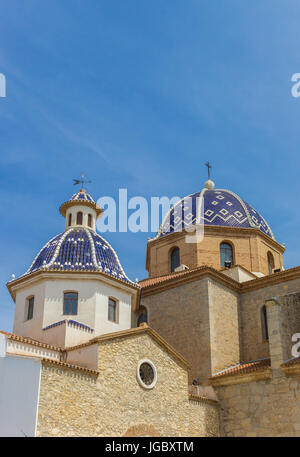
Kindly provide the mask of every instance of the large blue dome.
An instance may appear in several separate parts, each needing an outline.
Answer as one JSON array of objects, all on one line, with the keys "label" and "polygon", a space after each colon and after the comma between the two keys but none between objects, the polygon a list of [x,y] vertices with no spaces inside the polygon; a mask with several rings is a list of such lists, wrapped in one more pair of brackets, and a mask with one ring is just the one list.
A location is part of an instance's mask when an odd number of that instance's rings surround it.
[{"label": "large blue dome", "polygon": [[245,228],[256,228],[260,230],[265,234],[274,239],[274,236],[270,227],[264,218],[250,205],[234,193],[230,191],[221,189],[210,189],[204,188],[201,192],[195,193],[188,196],[176,203],[169,211],[165,217],[155,238],[162,237],[174,232],[182,230],[196,223],[196,219],[197,197],[203,196],[204,202],[204,207],[203,216],[197,221],[207,226],[240,227]]},{"label": "large blue dome", "polygon": [[51,239],[39,252],[26,274],[30,274],[39,270],[87,271],[101,271],[114,277],[127,282],[131,282],[124,272],[116,253],[109,243],[94,231],[87,228],[71,228]]}]

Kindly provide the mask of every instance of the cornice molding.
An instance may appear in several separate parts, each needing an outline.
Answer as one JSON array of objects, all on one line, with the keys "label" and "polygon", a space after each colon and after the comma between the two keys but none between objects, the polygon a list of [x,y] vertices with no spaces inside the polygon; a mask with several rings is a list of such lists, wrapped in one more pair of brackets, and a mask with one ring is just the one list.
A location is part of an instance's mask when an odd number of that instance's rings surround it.
[{"label": "cornice molding", "polygon": [[280,367],[283,373],[288,376],[296,375],[300,375],[300,364],[296,358],[295,360],[291,361],[295,363],[289,364],[292,362],[287,362],[281,365],[281,367]]},{"label": "cornice molding", "polygon": [[[221,283],[231,289],[241,294],[250,292],[251,291],[297,279],[300,279],[300,266],[259,278],[254,279],[240,283],[219,271],[207,266],[203,266],[192,270],[188,270],[182,273],[174,274],[167,277],[156,283],[145,286],[141,283],[140,284],[142,291],[142,296],[145,297],[156,294],[175,287],[207,277],[208,277]],[[148,278],[152,280],[157,278]]]},{"label": "cornice molding", "polygon": [[94,202],[86,200],[81,200],[77,199],[79,200],[70,200],[65,202],[61,204],[59,210],[63,217],[64,217],[66,216],[66,212],[69,207],[76,206],[87,206],[93,209],[96,212],[97,220],[103,211],[101,207],[98,206],[96,202]]},{"label": "cornice molding", "polygon": [[158,343],[180,363],[186,370],[191,368],[188,362],[184,358],[181,354],[180,354],[165,340],[152,328],[146,325],[117,332],[106,334],[101,335],[92,339],[85,343],[75,346],[66,348],[67,353],[68,352],[79,349],[96,344],[99,344],[121,338],[128,338],[142,334],[148,334]]},{"label": "cornice molding", "polygon": [[143,287],[141,283],[142,292],[142,296],[144,297],[165,291],[172,288],[183,285],[190,282],[208,277],[217,281],[221,283],[231,289],[235,291],[239,291],[240,287],[240,283],[210,267],[203,266],[193,270],[189,270],[177,276],[178,275],[171,276],[155,284]]},{"label": "cornice molding", "polygon": [[261,370],[248,373],[244,374],[237,374],[227,375],[223,377],[213,377],[208,380],[210,384],[215,387],[220,387],[239,384],[244,383],[248,383],[256,381],[264,380],[272,378],[272,372],[270,367]]},{"label": "cornice molding", "polygon": [[300,279],[300,266],[298,266],[293,268],[276,273],[253,280],[243,282],[241,285],[241,293],[245,293],[249,291],[261,288],[270,286],[284,282],[289,281],[296,279]]},{"label": "cornice molding", "polygon": [[89,369],[88,368],[75,365],[57,361],[44,358],[42,360],[42,365],[46,365],[51,366],[58,368],[66,369],[84,373],[89,375],[98,376],[100,371]]},{"label": "cornice molding", "polygon": [[64,350],[62,348],[45,343],[25,337],[11,333],[3,331],[0,331],[0,333],[5,335],[8,339],[9,340],[15,341],[22,344],[36,346],[47,350],[51,350],[58,353],[60,353]]},{"label": "cornice molding", "polygon": [[[285,250],[285,247],[267,235],[259,229],[254,227],[249,228],[245,227],[236,227],[214,226],[210,226],[204,225],[204,234],[236,234],[241,236],[246,235],[255,236],[259,236],[269,243],[274,246],[283,254]],[[174,240],[174,241],[183,236],[190,235],[190,232],[183,230],[179,232],[173,232],[169,234],[163,236],[159,238],[149,239],[147,243],[147,246],[159,244],[164,240],[167,241]]]},{"label": "cornice molding", "polygon": [[220,406],[219,401],[211,399],[206,397],[198,396],[193,394],[189,394],[189,400],[191,401],[195,401],[201,403],[207,403],[211,404],[215,406]]},{"label": "cornice molding", "polygon": [[[41,270],[21,276],[21,277],[7,283],[6,285],[14,301],[15,301],[15,292],[25,286],[27,286],[41,280],[48,279],[56,279],[58,280],[65,279],[87,280],[86,279],[103,281],[116,287],[116,283],[118,284],[119,288],[127,291],[131,288],[131,294],[136,296],[136,302],[133,307],[134,310],[138,306],[140,294],[140,286],[133,283],[126,282],[102,271],[91,271],[87,272],[79,271],[52,270],[48,269],[49,270]],[[136,294],[132,292],[136,290]]]}]

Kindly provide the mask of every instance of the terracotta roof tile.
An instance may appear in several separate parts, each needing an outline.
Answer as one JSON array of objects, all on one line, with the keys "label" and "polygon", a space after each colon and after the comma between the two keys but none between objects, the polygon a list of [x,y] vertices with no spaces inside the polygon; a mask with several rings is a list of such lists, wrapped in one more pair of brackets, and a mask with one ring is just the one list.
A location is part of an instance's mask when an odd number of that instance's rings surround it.
[{"label": "terracotta roof tile", "polygon": [[287,367],[296,365],[300,364],[300,356],[298,357],[296,357],[288,360],[283,363],[282,366]]},{"label": "terracotta roof tile", "polygon": [[71,364],[54,360],[43,358],[42,361],[44,364],[51,365],[60,366],[63,368],[67,368],[79,371],[82,371],[90,374],[97,375],[99,374],[99,371],[76,365]]},{"label": "terracotta roof tile", "polygon": [[210,403],[214,404],[218,404],[219,402],[216,400],[212,399],[208,397],[201,396],[192,394],[189,394],[189,399],[192,400],[202,402]]},{"label": "terracotta roof tile", "polygon": [[95,344],[117,339],[118,338],[124,338],[133,336],[145,333],[146,334],[150,334],[153,338],[155,340],[188,369],[190,368],[190,366],[183,356],[178,352],[165,340],[153,329],[145,323],[143,325],[138,327],[127,329],[98,336],[86,342],[79,345],[68,347],[66,349],[67,352]]},{"label": "terracotta roof tile", "polygon": [[5,335],[11,340],[18,341],[23,343],[30,344],[48,349],[54,350],[57,351],[61,351],[64,349],[57,347],[53,346],[45,343],[18,335],[8,332],[0,330],[0,333]]},{"label": "terracotta roof tile", "polygon": [[270,358],[264,358],[266,359],[262,359],[254,361],[247,362],[243,362],[237,365],[221,371],[212,376],[211,379],[214,379],[224,377],[237,375],[242,374],[246,374],[254,372],[261,371],[269,367],[270,367]]},{"label": "terracotta roof tile", "polygon": [[142,287],[143,288],[159,283],[177,276],[181,276],[184,272],[180,272],[178,273],[174,273],[157,277],[151,278],[146,278],[140,281],[139,282],[139,283]]},{"label": "terracotta roof tile", "polygon": [[[219,274],[221,273],[217,270],[211,267],[206,266],[202,266],[193,269],[185,270],[180,272],[172,273],[169,274],[151,278],[146,278],[140,281],[139,282],[140,286],[144,289],[151,286],[179,277],[185,276],[189,275],[198,271],[206,270],[212,272],[212,271]],[[228,278],[226,275],[226,279]]]}]

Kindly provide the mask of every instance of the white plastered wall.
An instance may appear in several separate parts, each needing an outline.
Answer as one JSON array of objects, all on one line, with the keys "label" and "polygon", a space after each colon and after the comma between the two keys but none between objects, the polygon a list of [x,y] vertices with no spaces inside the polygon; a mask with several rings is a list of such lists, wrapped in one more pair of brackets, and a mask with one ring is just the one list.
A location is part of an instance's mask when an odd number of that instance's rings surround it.
[{"label": "white plastered wall", "polygon": [[[112,282],[108,283],[101,279],[93,280],[85,279],[80,279],[78,274],[78,279],[64,279],[62,274],[60,278],[48,279],[44,279],[16,291],[16,302],[14,328],[14,333],[56,345],[62,341],[60,337],[58,342],[55,337],[56,331],[46,330],[42,329],[65,319],[70,319],[86,325],[94,330],[92,337],[106,333],[123,330],[131,328],[131,305],[132,295],[127,291]],[[63,302],[64,292],[74,291],[78,293],[78,315],[63,315]],[[116,299],[118,309],[117,313],[118,317],[118,322],[110,322],[108,319],[108,302],[110,297]],[[34,296],[34,311],[32,319],[26,321],[26,298],[32,295]],[[72,345],[79,344],[87,339],[82,339],[82,331],[78,330],[78,342],[72,329],[72,337],[70,341]],[[58,329],[59,334],[62,331]]]},{"label": "white plastered wall", "polygon": [[6,343],[6,338],[0,335],[0,437],[22,437],[26,436],[31,437],[35,436],[36,432],[39,392],[40,386],[41,360],[33,358],[16,356],[8,356],[4,355]]},{"label": "white plastered wall", "polygon": [[[83,205],[77,204],[67,209],[66,214],[65,230],[76,227],[81,227],[92,228],[90,229],[96,230],[96,211],[88,205]],[[77,225],[76,223],[77,217],[77,213],[82,211],[83,215],[83,221],[82,225]],[[90,227],[88,225],[88,214],[91,214],[92,218],[92,226]],[[71,214],[72,216],[71,224],[69,227],[68,223],[69,221],[69,215]]]},{"label": "white plastered wall", "polygon": [[[44,316],[45,292],[46,284],[43,280],[41,282],[29,285],[23,288],[18,290],[16,294],[13,333],[26,337],[38,339],[41,337],[41,330],[43,326]],[[34,296],[34,319],[27,320],[26,312],[27,308],[26,299],[31,296]]]}]

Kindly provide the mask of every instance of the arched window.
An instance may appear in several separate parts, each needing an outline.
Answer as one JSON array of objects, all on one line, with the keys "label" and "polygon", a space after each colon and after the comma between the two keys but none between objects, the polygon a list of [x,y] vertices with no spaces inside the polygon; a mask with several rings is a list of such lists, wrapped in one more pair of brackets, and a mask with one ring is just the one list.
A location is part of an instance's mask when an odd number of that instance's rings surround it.
[{"label": "arched window", "polygon": [[68,219],[68,226],[71,226],[72,219],[72,215],[70,212]]},{"label": "arched window", "polygon": [[221,243],[220,248],[220,254],[221,266],[226,267],[231,267],[233,264],[233,253],[232,246],[228,243]]},{"label": "arched window", "polygon": [[82,212],[78,212],[77,215],[76,224],[78,225],[82,225],[83,221],[83,214]]},{"label": "arched window", "polygon": [[180,265],[180,251],[178,247],[174,247],[176,248],[173,248],[170,255],[171,265],[171,272],[174,272],[176,268]]},{"label": "arched window", "polygon": [[264,340],[268,340],[269,339],[268,332],[267,313],[267,310],[265,305],[263,305],[261,309],[261,320],[262,336]]},{"label": "arched window", "polygon": [[78,293],[76,292],[65,292],[64,295],[63,314],[66,315],[77,315],[78,313]]},{"label": "arched window", "polygon": [[140,313],[137,320],[137,327],[138,327],[143,323],[147,323],[148,321],[148,317],[146,308],[143,307],[143,308]]},{"label": "arched window", "polygon": [[268,257],[268,274],[272,274],[274,269],[274,258],[271,252],[268,252],[267,259]]},{"label": "arched window", "polygon": [[88,226],[91,227],[92,227],[92,215],[90,214],[88,214]]},{"label": "arched window", "polygon": [[27,311],[26,316],[27,320],[29,320],[33,318],[34,304],[34,296],[27,298]]},{"label": "arched window", "polygon": [[108,320],[113,322],[117,322],[118,318],[118,309],[117,302],[115,299],[109,298],[108,307]]}]

